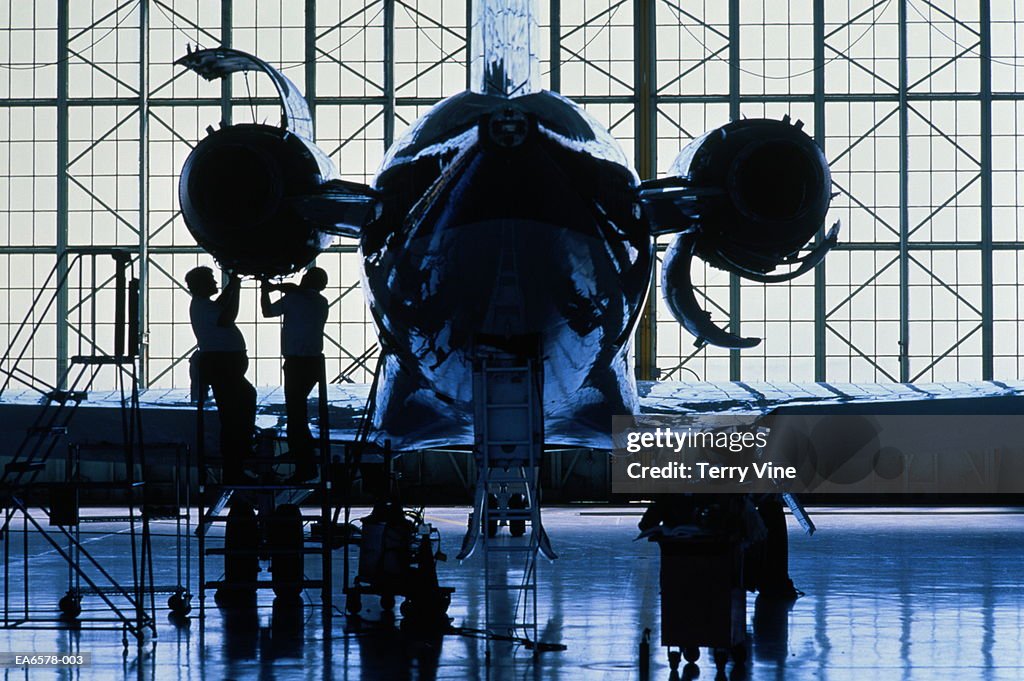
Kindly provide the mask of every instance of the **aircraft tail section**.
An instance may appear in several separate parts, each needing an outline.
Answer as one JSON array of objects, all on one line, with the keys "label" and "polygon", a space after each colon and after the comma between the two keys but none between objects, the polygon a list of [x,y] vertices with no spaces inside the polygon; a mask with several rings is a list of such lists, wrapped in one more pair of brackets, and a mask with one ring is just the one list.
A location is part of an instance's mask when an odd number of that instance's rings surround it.
[{"label": "aircraft tail section", "polygon": [[515,97],[539,90],[539,36],[538,19],[534,0],[474,0],[472,11],[471,38],[471,90],[481,94]]}]

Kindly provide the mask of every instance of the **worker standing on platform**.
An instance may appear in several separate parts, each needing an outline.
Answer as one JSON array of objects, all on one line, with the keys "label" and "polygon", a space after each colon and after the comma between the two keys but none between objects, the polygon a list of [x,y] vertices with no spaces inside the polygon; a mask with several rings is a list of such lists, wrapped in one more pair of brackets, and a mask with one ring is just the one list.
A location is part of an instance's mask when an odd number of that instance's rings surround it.
[{"label": "worker standing on platform", "polygon": [[[323,334],[328,314],[328,302],[321,293],[327,286],[327,274],[322,268],[312,267],[305,274],[299,284],[274,284],[264,281],[261,287],[261,308],[264,317],[283,316],[281,342],[284,361],[283,368],[289,454],[295,464],[295,472],[287,482],[299,483],[311,480],[317,476],[312,436],[308,424],[308,396],[320,378],[323,359]],[[271,303],[270,294],[274,290],[284,294],[276,301]]]},{"label": "worker standing on platform", "polygon": [[185,277],[186,284],[191,295],[190,318],[198,346],[198,369],[203,395],[207,384],[212,388],[220,422],[220,454],[223,460],[223,479],[226,484],[243,484],[247,481],[243,474],[244,459],[252,453],[256,406],[256,392],[245,376],[248,364],[245,340],[235,322],[239,309],[240,279],[232,273],[220,296],[214,299],[218,289],[213,272],[209,267],[201,266],[190,270]]}]

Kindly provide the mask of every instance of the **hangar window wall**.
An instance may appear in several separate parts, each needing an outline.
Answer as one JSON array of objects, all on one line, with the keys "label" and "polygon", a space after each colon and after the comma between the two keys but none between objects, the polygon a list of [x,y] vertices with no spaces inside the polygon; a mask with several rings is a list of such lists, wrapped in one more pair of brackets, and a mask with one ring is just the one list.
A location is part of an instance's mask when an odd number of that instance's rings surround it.
[{"label": "hangar window wall", "polygon": [[[681,146],[696,135],[736,117],[792,115],[822,144],[833,167],[836,197],[829,220],[843,220],[842,245],[817,272],[787,285],[759,286],[707,267],[696,274],[706,305],[718,322],[766,339],[760,347],[741,353],[695,347],[655,294],[637,337],[638,374],[672,380],[915,381],[1017,378],[1024,374],[1021,203],[1024,49],[1016,38],[1024,23],[1024,3],[953,2],[949,0],[698,0],[540,0],[543,84],[573,97],[612,129],[644,177],[664,172]],[[144,276],[148,342],[144,379],[152,387],[185,386],[192,340],[182,279],[188,268],[211,260],[196,249],[177,211],[176,177],[190,146],[220,121],[277,120],[278,112],[270,83],[250,76],[210,84],[173,65],[187,45],[231,44],[280,66],[314,103],[318,141],[349,179],[369,181],[388,144],[433,103],[466,86],[466,0],[285,0],[252,2],[205,0],[8,0],[0,9],[0,155],[4,179],[0,205],[0,343],[9,339],[59,254],[94,245],[118,245],[136,253]],[[330,272],[329,372],[336,381],[367,382],[379,349],[360,289],[358,254],[352,244],[340,243],[318,261]],[[73,287],[47,314],[27,353],[30,371],[50,380],[84,334],[73,316],[84,302],[107,294]],[[280,382],[277,323],[259,323],[256,291],[247,289],[242,322],[259,385]]]}]

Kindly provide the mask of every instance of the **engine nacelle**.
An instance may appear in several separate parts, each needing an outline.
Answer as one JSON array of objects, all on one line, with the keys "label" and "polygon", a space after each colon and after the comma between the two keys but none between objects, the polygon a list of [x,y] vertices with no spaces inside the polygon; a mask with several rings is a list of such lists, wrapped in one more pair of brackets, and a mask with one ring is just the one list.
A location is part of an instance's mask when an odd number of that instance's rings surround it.
[{"label": "engine nacelle", "polygon": [[749,119],[735,121],[695,139],[680,152],[672,166],[671,174],[688,180],[688,184],[710,192],[699,202],[700,225],[697,255],[711,264],[738,273],[767,273],[795,254],[814,237],[824,221],[831,199],[831,174],[823,152],[798,124],[792,125],[787,120]]},{"label": "engine nacelle", "polygon": [[[672,177],[643,183],[641,194],[654,233],[680,232],[662,260],[662,292],[676,320],[696,336],[699,345],[706,343],[733,348],[751,347],[761,341],[756,338],[742,338],[711,325],[708,314],[697,303],[690,274],[694,254],[714,266],[758,282],[786,281],[814,268],[837,241],[838,224],[807,254],[799,255],[820,230],[831,202],[831,174],[823,153],[814,141],[786,116],[783,120],[748,119],[731,122],[694,140],[681,151],[670,170]],[[770,274],[780,266],[788,267],[784,273]]]},{"label": "engine nacelle", "polygon": [[301,198],[316,193],[324,182],[334,177],[334,168],[317,147],[286,130],[268,125],[252,124],[227,127],[213,132],[196,146],[184,164],[179,183],[179,199],[185,223],[200,246],[214,256],[222,266],[241,275],[274,276],[292,273],[304,266],[330,245],[333,235],[324,231],[320,225],[297,210]]},{"label": "engine nacelle", "polygon": [[231,48],[193,49],[175,62],[208,80],[222,79],[236,73],[260,72],[269,77],[280,97],[282,115],[280,127],[253,123],[209,129],[210,134],[196,146],[185,162],[179,181],[179,200],[186,225],[200,246],[214,256],[221,266],[240,275],[268,277],[293,273],[313,260],[338,235],[359,238],[364,225],[380,216],[380,207],[376,193],[368,186],[339,180],[333,163],[313,142],[312,117],[303,95],[284,74],[255,56]]}]

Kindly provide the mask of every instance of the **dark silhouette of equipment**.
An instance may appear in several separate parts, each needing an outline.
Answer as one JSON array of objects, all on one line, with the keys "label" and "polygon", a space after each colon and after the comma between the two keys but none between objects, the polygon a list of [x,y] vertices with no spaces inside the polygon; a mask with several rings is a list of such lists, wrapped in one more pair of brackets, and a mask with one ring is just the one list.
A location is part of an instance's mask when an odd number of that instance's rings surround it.
[{"label": "dark silhouette of equipment", "polygon": [[258,555],[255,549],[259,544],[259,528],[256,515],[252,506],[240,500],[231,505],[226,524],[224,546],[224,584],[216,592],[215,599],[219,605],[224,606],[255,604],[256,589],[255,585],[260,571]]},{"label": "dark silhouette of equipment", "polygon": [[[541,642],[538,621],[538,594],[537,559],[541,553],[551,561],[556,557],[542,524],[541,515],[539,470],[544,448],[542,394],[543,383],[542,362],[537,360],[537,337],[491,338],[480,336],[473,373],[474,422],[477,477],[473,508],[458,559],[466,560],[480,545],[484,576],[484,611],[487,636],[486,662],[490,664],[494,645],[500,642],[519,641],[536,655],[542,652],[564,650],[564,645]],[[508,296],[498,307],[504,323],[511,327],[522,317],[522,302]],[[507,525],[513,538],[526,536],[527,521],[531,531],[523,541],[497,539],[498,527]]]},{"label": "dark silhouette of equipment", "polygon": [[[148,495],[148,485],[136,473],[147,470],[139,395],[139,336],[138,280],[133,274],[133,254],[126,249],[91,247],[61,253],[0,360],[0,370],[5,376],[0,392],[13,380],[41,393],[42,400],[36,418],[0,472],[0,508],[5,510],[0,532],[3,543],[3,603],[0,628],[87,628],[120,630],[126,650],[130,634],[141,644],[147,631],[155,635],[155,593],[165,590],[154,586],[150,521],[156,514]],[[111,372],[120,394],[121,440],[108,446],[121,454],[125,474],[109,481],[85,481],[78,471],[78,447],[69,452],[64,482],[50,483],[40,479],[60,443],[66,444],[73,417],[104,370]],[[59,295],[67,295],[77,279],[79,295],[94,297],[106,285],[114,297],[113,342],[101,340],[98,330],[108,326],[100,316],[109,311],[82,301],[75,307],[80,337],[77,354],[69,358],[53,386],[37,378],[20,363]],[[30,572],[29,529],[68,565],[68,590],[58,601],[57,613],[48,613],[29,596],[40,588],[53,590],[54,583],[39,584],[38,574]],[[113,570],[106,560],[91,551],[80,524],[88,520],[127,523],[127,570]],[[125,516],[80,516],[78,493],[102,489],[119,493],[125,505]],[[96,596],[102,603],[101,613],[81,620],[83,598]],[[20,546],[22,570],[9,529],[21,517],[25,531]],[[11,572],[22,571],[21,583],[12,584]],[[103,271],[108,257],[113,259],[113,273]],[[180,584],[169,589],[190,598]]]},{"label": "dark silhouette of equipment", "polygon": [[275,595],[279,598],[296,600],[300,598],[303,573],[303,521],[299,506],[294,504],[283,504],[275,508],[268,522],[268,541],[271,564],[272,582]]},{"label": "dark silhouette of equipment", "polygon": [[351,615],[358,615],[363,607],[362,596],[366,594],[379,595],[382,609],[391,610],[394,606],[396,596],[402,596],[401,613],[403,617],[401,626],[405,630],[439,633],[448,630],[451,620],[446,615],[454,588],[439,586],[435,564],[446,559],[440,548],[440,533],[425,521],[421,511],[404,510],[398,503],[382,502],[375,505],[370,515],[363,518],[359,554],[358,573],[353,584],[347,587],[346,608]]},{"label": "dark silhouette of equipment", "polygon": [[[199,616],[205,617],[206,591],[215,588],[215,602],[227,611],[252,610],[257,606],[259,590],[272,589],[275,595],[275,606],[301,607],[303,589],[319,589],[321,597],[320,603],[324,637],[330,639],[332,618],[332,551],[336,548],[333,538],[330,451],[331,446],[323,356],[319,360],[318,400],[319,462],[322,473],[316,481],[281,481],[270,469],[283,462],[272,454],[282,438],[273,430],[262,430],[257,454],[247,462],[256,469],[257,477],[252,480],[218,480],[217,471],[222,459],[206,454],[204,395],[197,404],[197,448],[200,485],[199,514],[200,520],[196,533],[199,538]],[[208,580],[209,558],[223,555],[223,578]],[[223,546],[211,545],[210,526],[219,522],[226,522]],[[306,556],[320,556],[320,575],[308,576]],[[317,510],[303,514],[300,504],[310,499],[316,500]],[[270,579],[262,578],[261,559],[269,562]]]},{"label": "dark silhouette of equipment", "polygon": [[701,647],[707,647],[712,655],[719,674],[723,673],[729,658],[741,667],[747,659],[746,622],[746,586],[744,576],[744,554],[750,547],[763,541],[765,532],[758,513],[746,495],[724,495],[671,495],[650,505],[640,522],[641,536],[658,543],[661,555],[660,585],[661,597],[661,644],[668,648],[668,658],[674,674],[683,658],[687,661],[686,678],[693,678]]}]

